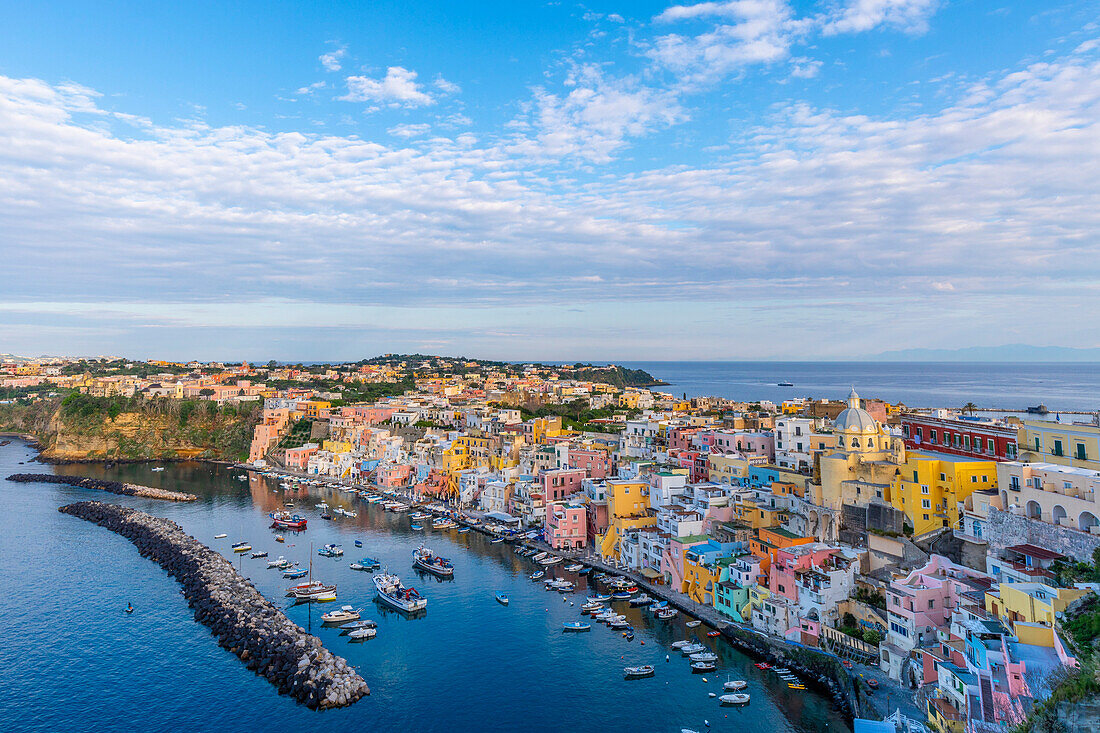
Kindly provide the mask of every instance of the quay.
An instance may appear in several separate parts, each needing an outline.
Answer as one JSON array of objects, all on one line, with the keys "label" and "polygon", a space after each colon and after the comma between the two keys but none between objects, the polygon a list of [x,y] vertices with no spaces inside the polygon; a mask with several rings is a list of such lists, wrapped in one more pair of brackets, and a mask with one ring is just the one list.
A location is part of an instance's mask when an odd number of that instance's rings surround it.
[{"label": "quay", "polygon": [[247,667],[273,684],[279,691],[312,709],[336,708],[351,705],[369,692],[366,682],[345,660],[324,648],[320,640],[292,622],[247,580],[238,574],[230,562],[186,533],[175,522],[122,506],[95,501],[85,501],[59,507],[58,511],[102,526],[130,540],[143,556],[155,561],[180,583],[196,619],[209,627],[221,646],[238,656]]},{"label": "quay", "polygon": [[70,475],[60,475],[40,473],[18,473],[7,477],[8,481],[20,483],[40,482],[44,483],[67,484],[76,487],[104,491],[116,494],[169,501],[184,502],[197,501],[197,496],[189,493],[170,491],[162,489],[134,484]]}]

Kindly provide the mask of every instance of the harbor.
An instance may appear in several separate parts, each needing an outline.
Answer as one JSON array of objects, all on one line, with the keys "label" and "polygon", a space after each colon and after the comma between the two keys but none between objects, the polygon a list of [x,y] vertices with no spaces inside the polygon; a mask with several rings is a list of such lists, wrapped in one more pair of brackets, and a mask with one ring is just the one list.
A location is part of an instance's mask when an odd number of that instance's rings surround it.
[{"label": "harbor", "polygon": [[[585,576],[564,569],[568,562],[543,567],[517,555],[512,544],[460,527],[414,531],[407,513],[390,511],[327,485],[287,492],[277,480],[210,464],[178,464],[154,474],[149,465],[134,464],[105,469],[99,464],[78,467],[91,476],[195,493],[197,502],[172,504],[121,496],[117,501],[176,521],[190,534],[222,554],[291,620],[321,639],[326,648],[347,659],[371,688],[371,696],[350,707],[324,712],[326,722],[367,725],[383,730],[443,730],[432,711],[447,706],[447,730],[544,729],[566,726],[582,731],[636,729],[642,720],[653,730],[733,730],[749,724],[763,731],[846,731],[851,727],[831,700],[810,690],[795,689],[720,638],[707,636],[708,624],[689,629],[684,613],[666,622],[626,602],[613,604],[634,631],[635,639],[579,613],[586,597],[594,592]],[[103,497],[87,490],[60,485],[44,488],[4,483],[5,501],[16,502],[46,527],[49,564],[66,579],[57,598],[39,597],[37,603],[67,605],[79,593],[86,617],[79,651],[68,661],[47,659],[45,671],[80,660],[90,678],[116,679],[120,669],[141,668],[149,680],[142,701],[154,697],[171,701],[170,687],[184,683],[195,690],[200,706],[157,703],[169,724],[212,725],[200,705],[232,695],[235,721],[252,730],[271,730],[295,723],[307,726],[316,714],[280,695],[212,641],[207,630],[196,624],[174,582],[108,532],[82,524],[61,526],[47,515],[62,504]],[[313,579],[338,586],[335,602],[294,604],[284,597],[289,581],[267,564],[281,555],[304,569],[312,559]],[[408,615],[377,603],[373,574],[392,572],[427,600],[426,610]],[[356,642],[321,618],[347,604],[362,611],[362,619],[376,623],[374,637]],[[671,643],[693,639],[717,656],[713,673],[693,674],[690,662],[671,649]],[[453,579],[415,570],[413,552],[423,545],[453,563]],[[308,529],[300,532],[272,529],[269,513],[284,510],[308,517]],[[95,578],[79,573],[76,547],[100,542]],[[538,568],[574,583],[574,590],[561,594],[527,578]],[[13,655],[42,639],[51,626],[38,621],[24,621],[28,637],[1,654]],[[131,722],[125,701],[139,704],[122,689],[110,694],[119,700],[106,719],[115,726]],[[33,456],[33,450],[18,442],[0,452],[0,471]],[[745,680],[748,705],[723,705],[724,682]],[[78,702],[91,692],[71,689],[56,673],[35,683],[64,687]],[[349,566],[364,558],[377,559],[380,571],[359,573]],[[24,616],[8,603],[0,609],[0,620],[11,625]],[[321,521],[317,504],[355,513]],[[267,559],[234,552],[231,545],[247,541],[253,551],[268,551]],[[551,695],[556,701],[553,711],[532,710],[532,701]],[[341,557],[319,557],[317,550],[332,543],[346,550]],[[592,625],[588,633],[568,633],[564,624],[580,621]],[[653,675],[627,678],[624,669],[653,667]],[[17,531],[4,534],[5,549],[25,535]],[[131,616],[121,611],[128,601],[137,609]],[[97,645],[100,638],[116,640],[108,648]],[[160,674],[183,676],[183,682],[160,678]],[[42,722],[62,711],[42,711]]]}]

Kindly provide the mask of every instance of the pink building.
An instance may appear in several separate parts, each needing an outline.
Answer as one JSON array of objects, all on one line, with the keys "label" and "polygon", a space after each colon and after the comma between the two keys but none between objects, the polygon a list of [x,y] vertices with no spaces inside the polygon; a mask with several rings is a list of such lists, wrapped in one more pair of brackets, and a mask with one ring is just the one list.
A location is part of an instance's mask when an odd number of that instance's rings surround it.
[{"label": "pink building", "polygon": [[566,500],[582,490],[582,484],[586,473],[584,469],[566,468],[568,469],[557,469],[545,470],[540,473],[539,481],[542,486],[544,495],[547,502],[554,502]]},{"label": "pink building", "polygon": [[907,650],[937,642],[937,630],[946,626],[957,604],[970,601],[963,595],[975,592],[982,594],[991,587],[992,578],[968,567],[957,565],[941,555],[932,555],[926,565],[911,572],[903,578],[895,578],[887,589],[888,641],[900,649]]},{"label": "pink building", "polygon": [[375,477],[375,481],[378,486],[389,488],[397,488],[402,487],[408,484],[412,477],[414,472],[414,467],[406,464],[396,464],[392,465],[383,465],[378,468]]},{"label": "pink building", "polygon": [[286,449],[284,462],[289,469],[300,471],[305,471],[308,466],[309,458],[319,451],[319,447],[315,444],[306,444],[298,448]]},{"label": "pink building", "polygon": [[775,444],[774,435],[770,433],[745,431],[706,431],[693,436],[692,443],[699,448],[715,453],[728,453],[735,452],[742,453],[748,456],[759,456],[766,457],[770,463],[775,459]]},{"label": "pink building", "polygon": [[548,505],[545,529],[545,538],[548,544],[555,549],[562,550],[580,549],[585,547],[587,543],[587,524],[585,507],[580,504],[565,504],[559,503]]},{"label": "pink building", "polygon": [[607,451],[590,449],[570,448],[568,456],[568,467],[585,471],[587,477],[599,479],[606,478],[611,472],[611,457]]}]

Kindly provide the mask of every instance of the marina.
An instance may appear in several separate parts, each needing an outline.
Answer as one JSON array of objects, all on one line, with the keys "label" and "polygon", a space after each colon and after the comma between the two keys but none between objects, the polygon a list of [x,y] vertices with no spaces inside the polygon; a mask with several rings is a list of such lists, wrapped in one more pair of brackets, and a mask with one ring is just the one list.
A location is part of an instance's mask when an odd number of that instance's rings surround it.
[{"label": "marina", "polygon": [[[660,622],[645,608],[616,602],[616,613],[632,630],[635,641],[580,612],[588,597],[602,606],[611,587],[557,565],[543,566],[514,552],[515,547],[474,532],[431,531],[431,548],[462,563],[460,580],[417,580],[409,559],[425,536],[409,529],[408,516],[362,500],[355,505],[358,517],[312,525],[303,533],[287,532],[285,544],[277,544],[268,513],[282,507],[285,493],[277,479],[252,475],[238,482],[237,472],[217,465],[174,463],[147,482],[197,494],[199,501],[185,504],[156,503],[128,496],[119,499],[172,518],[195,537],[212,537],[226,528],[259,551],[278,549],[287,561],[305,571],[313,546],[350,545],[359,537],[373,560],[425,594],[430,603],[420,618],[372,602],[376,594],[372,576],[313,553],[315,580],[338,586],[336,603],[295,603],[284,595],[291,584],[266,566],[272,561],[233,554],[228,541],[211,547],[243,564],[243,573],[289,617],[353,664],[371,687],[371,696],[351,707],[325,713],[334,725],[360,725],[380,730],[435,730],[439,705],[447,705],[448,730],[484,731],[483,710],[492,707],[497,727],[521,729],[565,725],[577,731],[617,731],[625,722],[620,710],[629,708],[639,720],[661,721],[653,730],[703,729],[707,718],[716,732],[754,725],[758,731],[847,731],[850,727],[829,701],[812,691],[795,690],[722,641],[685,627],[679,618]],[[138,727],[150,700],[171,700],[179,683],[194,691],[194,705],[154,705],[165,724],[207,727],[218,725],[217,701],[233,695],[235,725],[255,731],[316,724],[312,713],[277,695],[210,640],[208,632],[196,624],[170,579],[116,540],[58,523],[56,508],[60,503],[103,496],[65,486],[25,488],[3,483],[5,500],[40,526],[47,526],[47,558],[30,558],[30,578],[58,572],[74,579],[60,585],[55,603],[76,604],[75,592],[89,611],[73,641],[87,649],[58,651],[79,660],[88,677],[77,688],[59,674],[22,676],[14,681],[15,696],[28,684],[58,690],[58,696],[78,704],[108,687],[115,702],[105,714],[104,726]],[[519,702],[546,693],[546,680],[537,671],[547,664],[565,665],[600,684],[568,689],[573,703],[544,719]],[[16,622],[22,615],[12,600],[0,600],[0,622],[25,625],[27,631],[0,654],[25,654],[29,646],[53,635],[44,621]],[[693,674],[688,659],[664,661],[676,639],[691,639],[719,656],[716,676]],[[360,608],[378,625],[350,630],[323,626],[321,615],[339,604]],[[752,704],[723,708],[709,693],[722,694],[726,676],[747,681]],[[99,542],[100,573],[95,579],[69,575],[89,542]],[[122,669],[147,669],[150,685],[139,695],[112,684]],[[115,644],[107,651],[99,641],[124,621],[145,641]],[[91,475],[127,480],[140,475],[137,465],[110,469],[90,465],[74,467]],[[535,571],[576,585],[572,592],[547,594],[542,583],[526,579]],[[0,450],[1,471],[34,454],[19,442]],[[345,495],[333,488],[313,486],[296,492],[302,497],[334,504]],[[13,543],[32,541],[17,529],[0,534],[0,548],[13,553]],[[63,705],[38,713],[42,730],[62,719]],[[653,677],[626,679],[625,667],[653,667]],[[588,633],[564,633],[564,623],[590,623]],[[137,610],[133,615],[118,613],[118,598],[130,599]],[[19,603],[40,607],[45,599],[29,598]],[[417,679],[433,679],[430,688],[416,683]]]}]

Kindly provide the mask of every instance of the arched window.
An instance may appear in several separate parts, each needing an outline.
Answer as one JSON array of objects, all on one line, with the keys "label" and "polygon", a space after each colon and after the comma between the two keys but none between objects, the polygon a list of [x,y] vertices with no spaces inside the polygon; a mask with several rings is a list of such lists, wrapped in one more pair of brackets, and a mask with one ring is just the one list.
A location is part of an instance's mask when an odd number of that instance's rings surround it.
[{"label": "arched window", "polygon": [[1032,500],[1027,503],[1026,510],[1026,516],[1030,518],[1041,519],[1041,508],[1038,502]]},{"label": "arched window", "polygon": [[1052,511],[1052,517],[1051,521],[1055,524],[1060,524],[1060,520],[1064,519],[1067,514],[1065,509],[1060,505],[1056,505]]},{"label": "arched window", "polygon": [[1097,517],[1089,511],[1081,512],[1079,519],[1079,528],[1083,531],[1090,531],[1091,527],[1095,526],[1099,523]]},{"label": "arched window", "polygon": [[860,447],[860,443],[858,438],[853,438],[852,441],[852,448],[856,448]]}]

